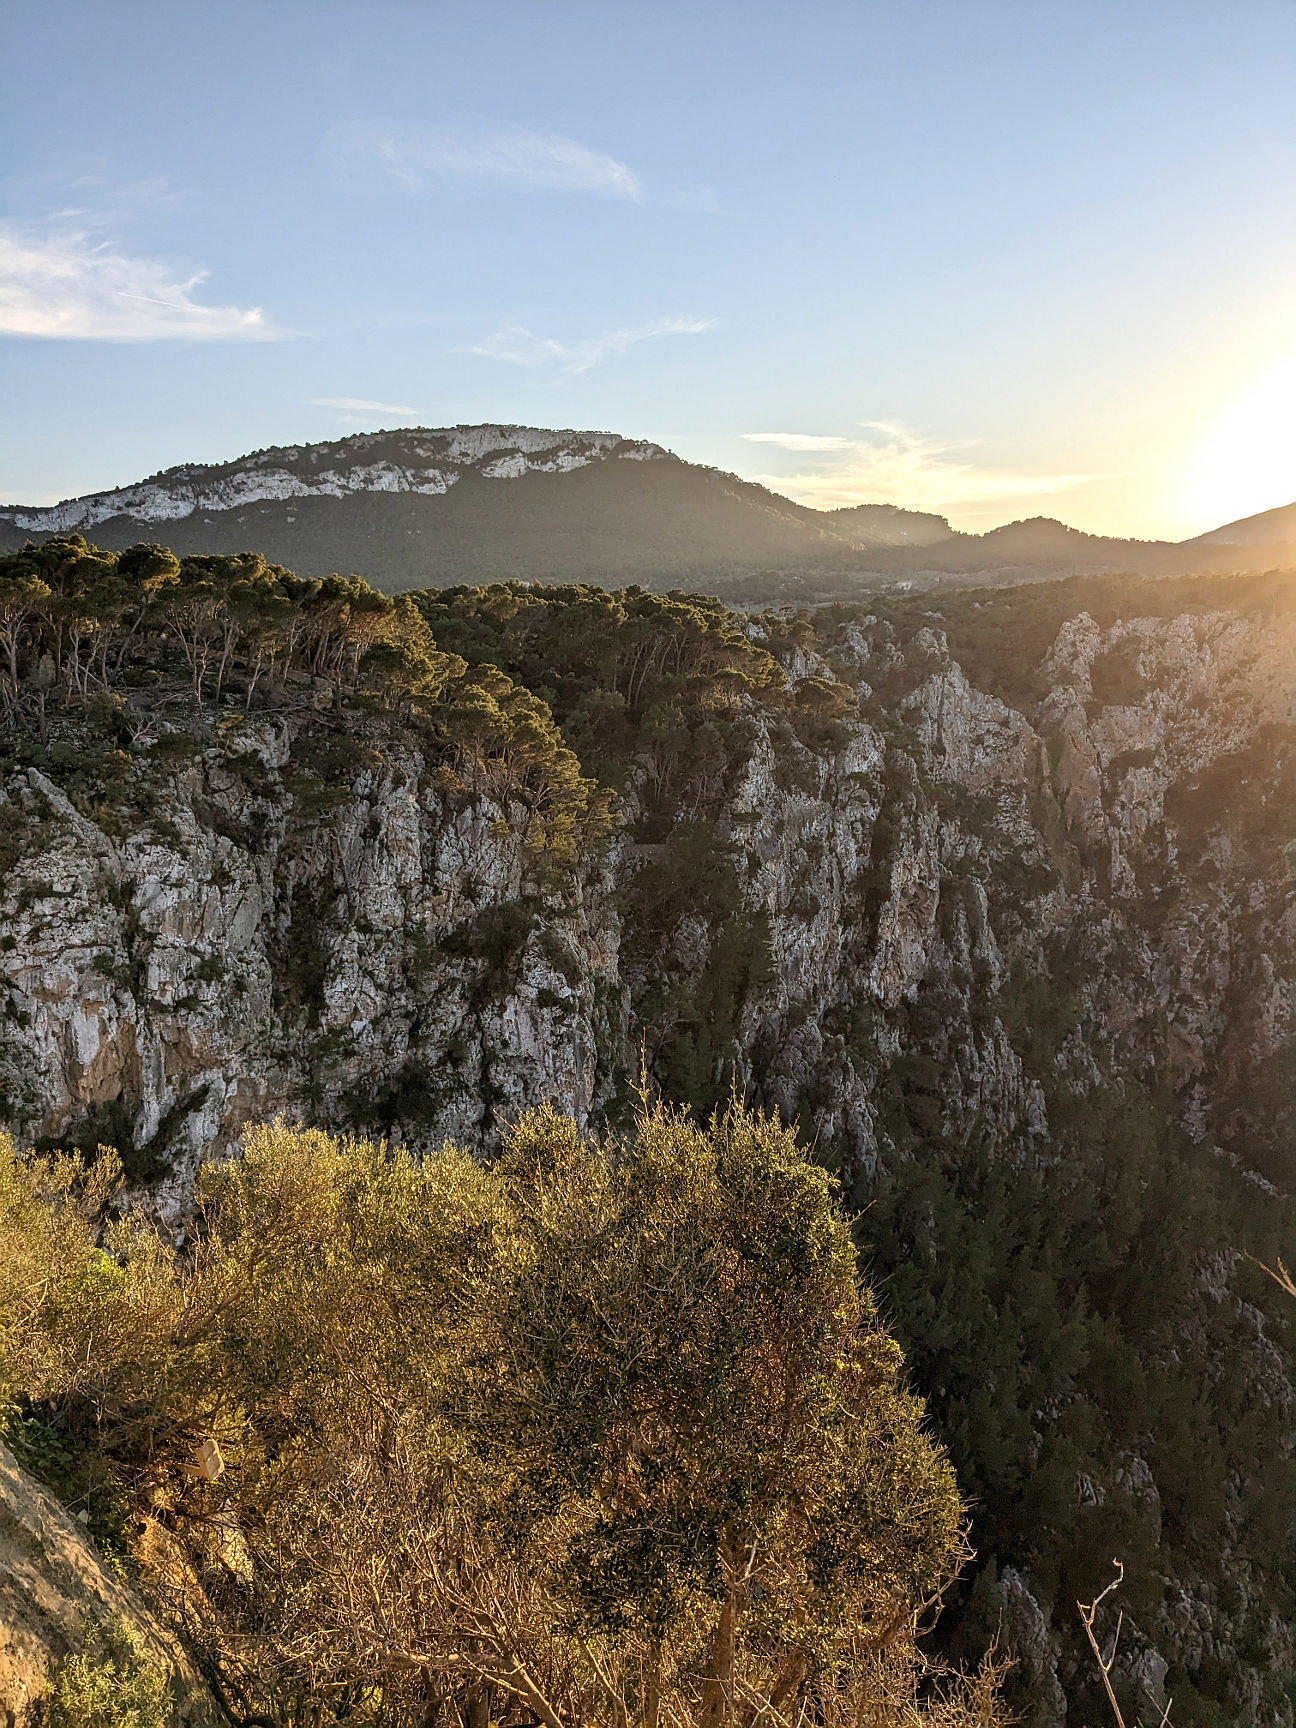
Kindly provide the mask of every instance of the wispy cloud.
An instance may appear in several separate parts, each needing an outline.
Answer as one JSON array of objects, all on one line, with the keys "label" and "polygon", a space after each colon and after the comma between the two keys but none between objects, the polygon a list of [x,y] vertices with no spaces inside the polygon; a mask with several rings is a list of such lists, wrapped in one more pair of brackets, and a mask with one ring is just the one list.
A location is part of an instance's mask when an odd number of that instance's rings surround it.
[{"label": "wispy cloud", "polygon": [[365,418],[393,417],[403,419],[418,418],[419,410],[411,406],[386,403],[374,400],[345,397],[310,398],[307,405],[328,408],[345,417]]},{"label": "wispy cloud", "polygon": [[433,184],[470,181],[495,182],[534,192],[575,191],[636,202],[644,192],[641,177],[619,159],[560,134],[511,127],[488,129],[403,127],[376,120],[354,120],[335,132],[334,144],[345,161],[370,164],[407,192],[423,193]]},{"label": "wispy cloud", "polygon": [[1023,473],[981,466],[960,456],[969,447],[927,439],[891,422],[865,422],[862,430],[871,435],[860,439],[777,433],[743,434],[751,442],[772,444],[794,451],[818,451],[836,458],[811,472],[752,476],[763,484],[808,505],[825,509],[867,503],[889,503],[910,508],[938,510],[1056,494],[1101,479],[1106,475]]},{"label": "wispy cloud", "polygon": [[260,308],[208,305],[193,297],[206,276],[200,271],[183,277],[160,261],[127,255],[79,230],[37,235],[0,227],[0,335],[61,339],[92,339],[113,341],[271,339],[284,333],[273,329]]},{"label": "wispy cloud", "polygon": [[714,320],[685,317],[673,317],[644,325],[616,330],[575,342],[565,342],[537,335],[521,325],[509,325],[466,351],[488,358],[526,366],[554,365],[571,373],[583,372],[643,341],[662,337],[700,334],[714,327]]},{"label": "wispy cloud", "polygon": [[834,451],[851,448],[851,441],[843,437],[782,432],[759,432],[742,435],[747,441],[770,444],[793,451]]}]

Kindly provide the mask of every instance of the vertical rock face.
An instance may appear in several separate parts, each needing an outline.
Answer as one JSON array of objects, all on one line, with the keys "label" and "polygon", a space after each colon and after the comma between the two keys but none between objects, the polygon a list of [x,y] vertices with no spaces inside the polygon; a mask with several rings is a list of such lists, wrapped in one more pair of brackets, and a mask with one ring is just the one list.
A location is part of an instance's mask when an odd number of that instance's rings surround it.
[{"label": "vertical rock face", "polygon": [[[649,986],[709,966],[718,934],[684,880],[661,930],[636,928],[634,881],[673,850],[617,843],[556,883],[528,854],[514,811],[445,793],[432,764],[399,740],[364,745],[343,790],[302,773],[303,740],[285,725],[247,724],[232,741],[177,756],[135,818],[85,811],[35,768],[4,785],[3,974],[8,993],[0,1060],[9,1120],[24,1138],[66,1135],[96,1112],[128,1131],[150,1171],[186,1175],[198,1153],[230,1144],[244,1122],[281,1110],[365,1120],[414,1140],[489,1140],[497,1114],[551,1096],[583,1120],[606,1105],[642,1028],[654,1043],[673,1029],[652,1019]],[[1281,867],[1286,734],[1294,718],[1290,643],[1248,621],[1218,615],[1099,627],[1085,615],[1065,625],[1046,661],[1047,697],[1031,720],[972,685],[937,631],[921,629],[899,654],[884,624],[834,643],[837,674],[863,686],[882,664],[901,693],[819,740],[763,725],[712,815],[734,873],[734,918],[767,921],[772,974],[737,994],[732,1059],[773,1101],[805,1114],[808,1088],[831,1094],[807,1118],[852,1169],[875,1157],[875,1074],[832,1029],[845,1017],[871,1016],[882,1052],[899,1050],[897,1017],[935,983],[959,993],[962,1017],[999,999],[1013,967],[1039,963],[1042,943],[1080,937],[1091,962],[1081,990],[1104,1037],[1134,1055],[1155,1020],[1176,1080],[1199,1080],[1209,1062],[1261,1064],[1289,1036],[1291,911]],[[1042,1133],[1041,1102],[1023,1077],[1001,1020],[962,1040],[961,1069],[945,1090],[956,1115],[975,1104]],[[1130,700],[1105,701],[1101,680],[1130,679]],[[635,945],[625,952],[619,904],[629,907]],[[1193,1091],[1184,1106],[1196,1122],[1208,1100]]]},{"label": "vertical rock face", "polygon": [[[1226,1083],[1268,1070],[1290,1052],[1292,1003],[1291,750],[1296,704],[1292,633],[1222,614],[1120,623],[1104,631],[1085,615],[1065,625],[1043,667],[1047,695],[1030,719],[972,686],[936,631],[918,630],[898,663],[887,625],[847,643],[837,670],[867,679],[879,665],[903,683],[872,726],[853,727],[831,754],[789,741],[754,752],[728,812],[750,851],[744,898],[768,911],[778,981],[753,1004],[743,1048],[766,1042],[759,1078],[786,1109],[806,1111],[805,1084],[832,1063],[834,1109],[813,1118],[818,1134],[838,1138],[845,1168],[872,1158],[878,1063],[858,1058],[868,1045],[826,1038],[827,1029],[866,1011],[884,1058],[913,1036],[904,1014],[937,990],[953,994],[940,1015],[947,1068],[939,1084],[944,1119],[991,1109],[999,1131],[1048,1132],[1040,1085],[1025,1075],[1010,1025],[1015,973],[1060,982],[1047,950],[1075,949],[1081,969],[1074,994],[1081,1021],[1058,1061],[1078,1077],[1107,1057],[1170,1080],[1194,1138],[1221,1132],[1241,1096]],[[837,1126],[848,1099],[855,1101],[855,1129]],[[811,1039],[811,1064],[797,1054]]]},{"label": "vertical rock face", "polygon": [[[8,990],[0,1036],[0,1091],[18,1137],[112,1141],[165,1208],[183,1210],[197,1159],[235,1147],[244,1123],[282,1111],[430,1145],[445,1136],[487,1149],[502,1117],[549,1097],[587,1123],[619,1110],[641,1049],[665,1090],[706,1107],[735,1083],[801,1124],[864,1214],[860,1230],[976,1513],[987,1586],[957,1613],[954,1639],[970,1650],[977,1613],[1020,1629],[1031,1718],[1055,1724],[1083,1674],[1070,1606],[1124,1542],[1147,1585],[1131,1604],[1126,1683],[1142,1700],[1189,1685],[1258,1722],[1291,1719],[1279,1693],[1289,1642],[1272,1556],[1253,1532],[1290,1465],[1293,1400],[1283,1360],[1237,1249],[1270,1241],[1291,1190],[1296,638],[1284,620],[1205,611],[1103,624],[1081,613],[1055,634],[1031,702],[1004,700],[987,671],[952,654],[938,617],[907,631],[880,617],[820,622],[815,646],[787,657],[791,675],[851,686],[847,719],[753,718],[750,741],[705,809],[682,813],[665,839],[637,844],[630,827],[568,870],[529,853],[520,812],[456,790],[410,738],[364,722],[345,761],[322,765],[309,728],[247,722],[216,742],[155,745],[133,813],[89,807],[34,769],[11,778],[0,795],[0,971]],[[1217,1457],[1175,1460],[1181,1391],[1226,1434]],[[1197,1462],[1210,1480],[1210,1553],[1202,1553],[1183,1476]],[[1166,1261],[1163,1308],[1153,1313],[1130,1269]],[[1066,1512],[1035,1542],[1029,1508],[1042,1483]],[[1135,1369],[1159,1375],[1156,1393],[1121,1391]],[[1208,1191],[1215,1225],[1180,1209]]]},{"label": "vertical rock face", "polygon": [[245,1122],[283,1111],[341,1122],[354,1120],[420,1140],[483,1141],[498,1115],[539,1097],[558,1097],[584,1121],[608,1090],[608,1054],[624,1041],[615,919],[603,864],[549,892],[539,885],[508,811],[481,802],[449,808],[420,756],[397,750],[362,767],[335,808],[311,807],[321,788],[293,779],[292,739],[281,731],[253,728],[241,734],[237,760],[214,748],[175,776],[158,811],[137,828],[107,828],[80,814],[58,788],[34,769],[5,789],[4,817],[23,834],[23,855],[8,873],[3,965],[11,996],[3,1053],[10,1115],[20,1135],[57,1137],[102,1126],[104,1140],[128,1140],[136,1176],[160,1181],[163,1203],[182,1204],[197,1156],[229,1147]]}]

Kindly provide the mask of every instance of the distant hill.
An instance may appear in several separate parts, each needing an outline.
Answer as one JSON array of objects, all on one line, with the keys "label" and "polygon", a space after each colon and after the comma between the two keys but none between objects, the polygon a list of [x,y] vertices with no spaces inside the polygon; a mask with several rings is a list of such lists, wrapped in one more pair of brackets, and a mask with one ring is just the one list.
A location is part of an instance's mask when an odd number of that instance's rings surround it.
[{"label": "distant hill", "polygon": [[865,504],[840,508],[823,513],[832,531],[851,539],[858,545],[925,546],[954,538],[954,531],[945,517],[901,508],[891,504]]},{"label": "distant hill", "polygon": [[1193,544],[1234,545],[1271,545],[1284,542],[1296,543],[1296,502],[1233,522],[1197,537]]},{"label": "distant hill", "polygon": [[807,600],[900,582],[923,586],[962,577],[986,581],[1127,570],[1151,575],[1296,565],[1296,504],[1179,544],[1094,537],[1046,518],[1008,524],[980,535],[958,533],[940,516],[876,503],[819,512],[721,470],[688,463],[657,445],[607,432],[482,425],[376,432],[323,443],[266,449],[221,465],[181,465],[133,485],[42,507],[0,507],[0,551],[57,532],[80,531],[110,550],[141,540],[163,540],[181,554],[255,549],[306,576],[356,572],[388,591],[512,579],[703,587],[741,601]]}]

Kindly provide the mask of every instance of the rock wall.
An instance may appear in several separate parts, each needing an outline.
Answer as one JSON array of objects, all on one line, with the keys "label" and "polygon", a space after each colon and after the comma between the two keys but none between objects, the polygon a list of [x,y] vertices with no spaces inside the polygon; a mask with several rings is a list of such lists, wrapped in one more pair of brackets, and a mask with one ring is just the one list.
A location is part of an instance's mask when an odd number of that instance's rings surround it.
[{"label": "rock wall", "polygon": [[450,808],[420,756],[397,748],[362,770],[341,807],[302,816],[303,795],[284,786],[294,739],[283,729],[240,729],[235,763],[226,747],[213,747],[175,776],[150,820],[95,822],[36,769],[4,789],[2,811],[24,847],[5,880],[3,967],[10,991],[2,1059],[11,1120],[21,1138],[94,1134],[131,1141],[131,1172],[155,1182],[163,1206],[184,1205],[197,1157],[229,1148],[246,1122],[282,1111],[340,1122],[357,1119],[420,1140],[485,1141],[497,1117],[539,1097],[557,1097],[583,1121],[607,1093],[609,1052],[621,1053],[626,1012],[617,972],[617,925],[604,864],[550,892],[537,880],[508,812],[481,802]]}]

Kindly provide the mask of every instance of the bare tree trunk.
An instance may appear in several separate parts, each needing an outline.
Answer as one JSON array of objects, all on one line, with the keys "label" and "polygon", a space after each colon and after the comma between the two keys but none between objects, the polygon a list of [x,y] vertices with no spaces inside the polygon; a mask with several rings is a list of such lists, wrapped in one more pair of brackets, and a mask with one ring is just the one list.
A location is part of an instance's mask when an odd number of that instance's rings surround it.
[{"label": "bare tree trunk", "polygon": [[658,1728],[661,1696],[661,1647],[659,1642],[655,1642],[652,1647],[649,1662],[645,1674],[643,1701],[643,1728]]},{"label": "bare tree trunk", "polygon": [[227,624],[224,634],[223,646],[216,679],[215,700],[219,704],[226,672],[233,651],[235,640],[235,633],[233,627]]},{"label": "bare tree trunk", "polygon": [[722,1728],[730,1714],[737,1626],[746,1592],[742,1585],[736,1584],[730,1587],[723,1604],[713,1641],[711,1655],[704,1686],[700,1719],[701,1728]]},{"label": "bare tree trunk", "polygon": [[464,1728],[490,1728],[490,1716],[491,1688],[482,1682],[468,1689],[463,1710]]}]

